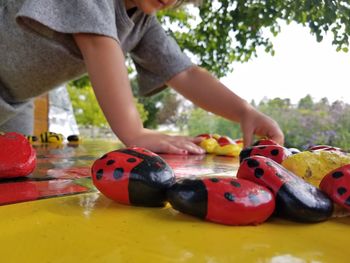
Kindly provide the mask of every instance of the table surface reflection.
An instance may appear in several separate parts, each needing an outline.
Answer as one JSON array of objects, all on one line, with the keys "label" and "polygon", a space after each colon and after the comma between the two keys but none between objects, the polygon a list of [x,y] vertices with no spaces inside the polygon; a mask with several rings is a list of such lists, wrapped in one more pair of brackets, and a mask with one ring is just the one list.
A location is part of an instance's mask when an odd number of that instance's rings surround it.
[{"label": "table surface reflection", "polygon": [[[260,226],[225,226],[204,221],[180,213],[167,206],[163,208],[148,208],[120,205],[104,197],[92,185],[90,175],[90,167],[94,160],[106,153],[119,147],[117,143],[102,141],[93,141],[80,144],[66,145],[40,145],[36,147],[38,159],[37,166],[33,174],[26,179],[0,180],[0,242],[1,262],[74,262],[78,261],[93,262],[296,262],[347,262],[350,252],[347,248],[350,237],[350,217],[336,218],[317,224],[309,224],[295,223],[273,217]],[[234,176],[238,166],[237,159],[207,155],[201,156],[189,156],[161,155],[174,170],[177,177],[188,177],[201,175]]]}]

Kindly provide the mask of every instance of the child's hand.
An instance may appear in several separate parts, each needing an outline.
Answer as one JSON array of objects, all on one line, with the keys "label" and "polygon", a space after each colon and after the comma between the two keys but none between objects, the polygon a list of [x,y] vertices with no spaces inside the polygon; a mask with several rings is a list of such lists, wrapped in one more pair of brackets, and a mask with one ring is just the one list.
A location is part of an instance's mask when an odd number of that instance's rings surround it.
[{"label": "child's hand", "polygon": [[196,138],[184,136],[171,136],[154,131],[153,130],[143,129],[142,133],[135,138],[131,138],[133,139],[126,145],[129,146],[135,146],[142,147],[154,152],[158,153],[181,154],[179,155],[194,154],[204,154],[205,152],[201,147],[197,145],[202,139],[200,138]]},{"label": "child's hand", "polygon": [[251,107],[249,107],[242,116],[240,124],[242,129],[244,142],[244,146],[249,146],[253,143],[254,135],[266,137],[273,140],[282,146],[284,143],[284,136],[278,124],[274,120],[260,112]]}]

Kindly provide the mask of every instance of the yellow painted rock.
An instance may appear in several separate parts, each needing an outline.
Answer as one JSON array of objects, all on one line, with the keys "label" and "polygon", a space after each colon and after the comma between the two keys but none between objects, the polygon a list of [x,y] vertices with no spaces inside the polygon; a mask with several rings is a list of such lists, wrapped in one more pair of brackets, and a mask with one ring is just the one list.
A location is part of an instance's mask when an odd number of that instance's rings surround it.
[{"label": "yellow painted rock", "polygon": [[228,145],[221,146],[219,145],[214,148],[214,152],[213,153],[217,155],[222,155],[227,156],[238,157],[242,149],[239,145],[235,144],[226,144]]},{"label": "yellow painted rock", "polygon": [[344,153],[333,151],[317,151],[313,152],[305,151],[290,156],[282,162],[282,166],[291,171],[295,174],[317,187],[319,186],[319,184],[323,177],[331,171],[337,168],[350,163],[350,155]]},{"label": "yellow painted rock", "polygon": [[209,139],[205,139],[201,141],[199,145],[208,153],[213,153],[215,148],[215,147],[219,145],[216,139],[212,138],[207,138]]},{"label": "yellow painted rock", "polygon": [[59,144],[63,143],[64,139],[63,135],[61,134],[56,133],[52,132],[44,132],[40,134],[40,141],[43,143],[52,143]]}]

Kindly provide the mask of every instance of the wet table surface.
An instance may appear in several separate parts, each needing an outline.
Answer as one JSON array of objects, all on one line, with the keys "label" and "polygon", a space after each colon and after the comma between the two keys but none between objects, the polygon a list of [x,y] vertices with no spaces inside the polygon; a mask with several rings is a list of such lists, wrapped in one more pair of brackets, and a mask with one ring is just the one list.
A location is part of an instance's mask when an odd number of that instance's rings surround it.
[{"label": "wet table surface", "polygon": [[[336,218],[321,223],[313,224],[296,223],[273,217],[259,226],[225,226],[204,221],[175,211],[169,205],[163,208],[148,208],[127,206],[118,204],[101,195],[92,185],[90,175],[90,167],[93,161],[109,151],[117,149],[119,145],[109,142],[94,141],[76,145],[41,145],[36,147],[38,159],[37,167],[32,175],[26,179],[0,180],[0,245],[1,262],[74,262],[78,261],[91,262],[260,262],[348,262],[350,255],[348,247],[350,239],[350,217]],[[184,177],[214,175],[234,176],[238,167],[237,159],[207,155],[203,156],[185,156],[161,155],[173,169],[177,177]]]}]

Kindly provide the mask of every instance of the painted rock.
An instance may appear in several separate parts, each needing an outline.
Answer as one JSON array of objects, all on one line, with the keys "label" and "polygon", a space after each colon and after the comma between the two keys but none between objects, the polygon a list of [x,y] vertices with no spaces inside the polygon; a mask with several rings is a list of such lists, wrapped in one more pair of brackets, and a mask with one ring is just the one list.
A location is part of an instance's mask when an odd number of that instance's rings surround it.
[{"label": "painted rock", "polygon": [[99,159],[95,161],[92,167],[92,177],[94,185],[105,195],[111,199],[123,204],[154,207],[160,207],[165,205],[166,201],[166,190],[175,183],[175,176],[172,169],[168,165],[161,157],[154,153],[143,148],[131,147],[110,152],[104,155]]},{"label": "painted rock", "polygon": [[267,145],[280,145],[274,141],[270,139],[260,139],[255,142],[254,143],[252,146]]},{"label": "painted rock", "polygon": [[316,145],[309,147],[307,150],[312,152],[317,151],[330,151],[345,152],[345,151],[340,148],[327,145]]},{"label": "painted rock", "polygon": [[343,166],[332,171],[325,176],[322,180],[320,184],[320,189],[327,193],[330,198],[337,204],[345,208],[350,212],[350,164]]},{"label": "painted rock", "polygon": [[13,132],[10,132],[0,136],[0,178],[4,178],[21,177],[26,176],[33,172],[35,168],[36,164],[36,153],[34,149],[26,138],[26,137],[21,134]]},{"label": "painted rock", "polygon": [[63,143],[64,139],[63,135],[58,133],[50,132],[44,132],[40,134],[40,141],[43,143],[52,143],[59,144]]},{"label": "painted rock", "polygon": [[215,147],[213,153],[217,155],[226,156],[234,157],[238,157],[242,149],[238,144],[227,144],[222,146],[218,145]]},{"label": "painted rock", "polygon": [[282,166],[289,170],[303,179],[317,187],[318,187],[323,177],[330,172],[335,169],[350,163],[350,155],[341,152],[335,151],[305,151],[290,156],[282,162]]},{"label": "painted rock", "polygon": [[303,222],[319,222],[327,219],[332,215],[333,207],[332,201],[320,190],[314,186],[308,183],[284,168],[284,167],[270,159],[262,156],[253,156],[245,159],[241,164],[237,173],[237,177],[249,180],[261,185],[269,188],[274,194],[276,198],[276,213],[281,216],[293,220]]},{"label": "painted rock", "polygon": [[239,156],[240,158],[240,162],[242,162],[245,158],[250,157],[255,155],[267,157],[273,160],[278,163],[282,163],[282,161],[292,154],[288,149],[282,146],[278,145],[274,145],[270,144],[272,145],[260,145],[249,147],[244,148],[241,152]]},{"label": "painted rock", "polygon": [[212,138],[206,138],[208,139],[203,139],[199,144],[199,146],[203,148],[206,152],[207,153],[214,153],[215,148],[219,145],[216,139]]},{"label": "painted rock", "polygon": [[33,135],[29,135],[25,137],[27,138],[27,139],[30,143],[34,143],[39,142],[39,138],[37,136]]},{"label": "painted rock", "polygon": [[275,207],[274,195],[266,188],[246,180],[229,177],[225,177],[211,178],[205,177],[194,179],[185,179],[178,182],[171,187],[168,191],[168,200],[174,209],[187,214],[203,219],[217,223],[229,225],[254,225],[259,224],[268,219],[273,212]]},{"label": "painted rock", "polygon": [[201,135],[195,136],[203,139],[199,144],[206,152],[212,154],[225,156],[236,157],[238,156],[242,149],[242,143],[237,144],[234,140],[227,136],[223,136],[216,134],[199,134]]},{"label": "painted rock", "polygon": [[77,135],[69,135],[67,138],[68,142],[79,142],[80,140],[79,136]]}]

